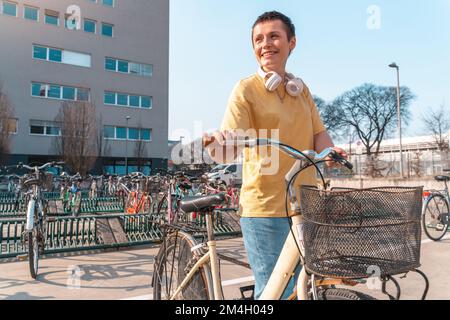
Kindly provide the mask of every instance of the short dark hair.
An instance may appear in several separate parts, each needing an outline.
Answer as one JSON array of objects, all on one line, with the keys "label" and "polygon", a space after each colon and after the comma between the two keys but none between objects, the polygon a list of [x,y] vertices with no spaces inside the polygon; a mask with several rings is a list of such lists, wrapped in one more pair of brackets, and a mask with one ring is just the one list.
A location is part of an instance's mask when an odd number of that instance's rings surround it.
[{"label": "short dark hair", "polygon": [[290,18],[283,14],[277,11],[269,11],[271,12],[266,12],[259,16],[253,25],[252,30],[252,38],[253,36],[253,31],[256,26],[257,25],[264,22],[278,20],[282,21],[285,26],[288,38],[288,40],[291,40],[294,36],[295,38],[295,27]]}]

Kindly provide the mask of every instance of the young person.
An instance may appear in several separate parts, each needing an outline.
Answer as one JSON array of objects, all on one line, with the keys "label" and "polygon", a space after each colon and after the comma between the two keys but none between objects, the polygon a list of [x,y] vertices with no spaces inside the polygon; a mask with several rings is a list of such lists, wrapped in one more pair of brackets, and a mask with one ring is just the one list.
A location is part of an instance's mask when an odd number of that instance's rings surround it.
[{"label": "young person", "polygon": [[[300,150],[315,150],[319,152],[328,147],[332,147],[343,156],[347,156],[343,150],[335,147],[323,124],[308,87],[299,79],[286,71],[287,60],[296,46],[295,28],[290,19],[282,13],[274,11],[265,13],[258,17],[252,28],[252,41],[255,57],[260,67],[257,73],[239,82],[231,94],[220,131],[211,136],[205,135],[204,140],[216,141],[206,149],[216,162],[224,162],[223,153],[230,159],[235,159],[241,151],[234,147],[226,146],[225,141],[234,139],[244,131],[253,130],[258,138],[267,134],[270,139],[275,132],[278,140]],[[267,165],[267,156],[258,154],[258,148],[248,148],[244,150],[243,181],[240,198],[241,227],[250,265],[255,276],[255,299],[259,298],[272,272],[289,232],[289,224],[286,218],[285,207],[285,188],[284,177],[294,163],[293,159],[281,153],[278,156],[275,172],[267,173],[264,169]],[[299,175],[295,184],[316,185],[316,169],[310,168]],[[294,292],[295,282],[292,278],[281,299],[286,299]]]}]

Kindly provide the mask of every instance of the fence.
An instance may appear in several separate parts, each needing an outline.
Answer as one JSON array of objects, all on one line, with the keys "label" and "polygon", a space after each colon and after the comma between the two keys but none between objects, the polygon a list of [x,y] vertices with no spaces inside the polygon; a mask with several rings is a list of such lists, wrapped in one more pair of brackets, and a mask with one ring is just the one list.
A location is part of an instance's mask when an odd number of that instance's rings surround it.
[{"label": "fence", "polygon": [[[160,225],[154,222],[151,215],[147,214],[130,215],[126,214],[111,214],[107,215],[97,215],[74,217],[54,217],[49,219],[45,234],[45,253],[52,253],[113,248],[157,243],[161,240],[162,232]],[[9,258],[24,254],[28,251],[22,234],[25,229],[25,218],[2,218],[0,222],[0,258]],[[217,212],[214,224],[214,231],[217,236],[237,236],[241,234],[240,227],[226,223],[223,217],[228,212]],[[203,226],[204,222],[200,215],[197,224]]]},{"label": "fence", "polygon": [[[325,168],[325,172],[326,176],[331,178],[340,177],[350,177],[369,176],[371,168],[373,168],[375,177],[400,177],[400,154],[397,152],[380,153],[378,157],[374,159],[370,159],[365,155],[350,155],[349,159],[354,165],[352,172],[345,169],[331,169]],[[432,177],[436,175],[445,174],[443,169],[450,169],[450,151],[445,151],[428,150],[424,151],[407,151],[403,152],[402,157],[403,170],[405,178],[424,177]]]}]

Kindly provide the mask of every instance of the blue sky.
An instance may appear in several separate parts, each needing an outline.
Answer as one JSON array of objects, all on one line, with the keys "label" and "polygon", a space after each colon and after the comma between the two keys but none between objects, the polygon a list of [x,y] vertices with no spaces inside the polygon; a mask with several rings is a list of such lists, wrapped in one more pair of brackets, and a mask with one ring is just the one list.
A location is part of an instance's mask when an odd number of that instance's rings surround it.
[{"label": "blue sky", "polygon": [[[187,140],[199,137],[201,132],[219,127],[225,110],[228,97],[237,81],[256,72],[257,66],[253,53],[250,38],[251,26],[258,15],[268,10],[278,10],[291,17],[297,29],[297,46],[288,63],[288,70],[302,78],[314,94],[329,102],[346,91],[367,82],[389,86],[397,85],[395,70],[387,67],[394,60],[400,67],[401,85],[408,86],[418,96],[411,106],[412,120],[409,126],[403,130],[405,136],[427,134],[421,119],[428,109],[445,103],[450,113],[450,0],[370,0],[344,0],[340,1],[324,0],[309,1],[295,0],[170,0],[170,63],[169,138],[176,139],[182,135]],[[368,10],[372,5],[379,9],[380,29],[369,28],[368,24],[375,16]]]}]

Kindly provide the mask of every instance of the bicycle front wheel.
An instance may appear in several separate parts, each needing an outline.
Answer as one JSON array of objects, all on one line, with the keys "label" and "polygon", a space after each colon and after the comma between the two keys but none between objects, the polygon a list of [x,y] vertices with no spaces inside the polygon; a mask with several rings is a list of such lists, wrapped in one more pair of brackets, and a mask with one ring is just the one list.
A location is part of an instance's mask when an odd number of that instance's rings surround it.
[{"label": "bicycle front wheel", "polygon": [[36,279],[38,273],[39,263],[39,241],[38,239],[36,230],[32,231],[29,231],[27,235],[28,244],[28,248],[29,266],[31,277],[34,279]]},{"label": "bicycle front wheel", "polygon": [[210,296],[209,291],[209,285],[211,277],[209,267],[204,265],[196,271],[191,278],[178,294],[174,295],[177,289],[186,277],[199,258],[197,254],[191,250],[196,244],[195,240],[189,235],[182,232],[178,232],[167,237],[162,244],[159,252],[155,260],[153,283],[153,300],[209,300]]},{"label": "bicycle front wheel", "polygon": [[446,199],[443,195],[439,194],[434,194],[427,199],[423,210],[422,217],[422,225],[425,232],[428,237],[434,241],[438,241],[443,238],[446,233],[448,229],[449,225],[445,223],[445,218],[449,211],[449,205]]}]

